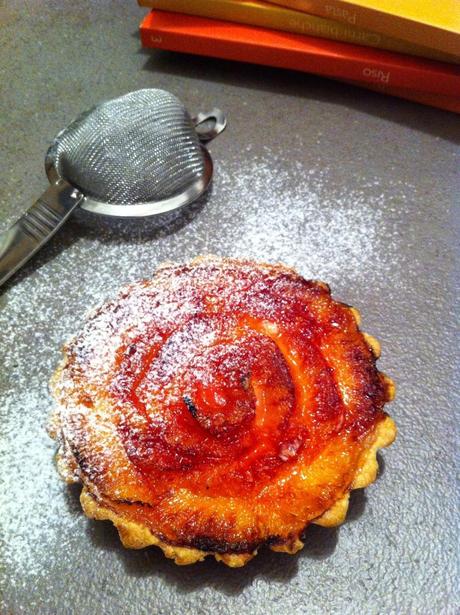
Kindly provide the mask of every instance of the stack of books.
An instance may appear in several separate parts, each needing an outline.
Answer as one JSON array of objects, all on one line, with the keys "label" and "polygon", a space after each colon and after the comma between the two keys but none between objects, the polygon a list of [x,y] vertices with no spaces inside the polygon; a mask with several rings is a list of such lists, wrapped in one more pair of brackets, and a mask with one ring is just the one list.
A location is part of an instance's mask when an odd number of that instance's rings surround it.
[{"label": "stack of books", "polygon": [[297,70],[317,74],[451,111],[460,113],[460,0],[272,0],[268,2],[259,0],[138,0],[140,5],[152,9],[139,26],[143,46]]}]

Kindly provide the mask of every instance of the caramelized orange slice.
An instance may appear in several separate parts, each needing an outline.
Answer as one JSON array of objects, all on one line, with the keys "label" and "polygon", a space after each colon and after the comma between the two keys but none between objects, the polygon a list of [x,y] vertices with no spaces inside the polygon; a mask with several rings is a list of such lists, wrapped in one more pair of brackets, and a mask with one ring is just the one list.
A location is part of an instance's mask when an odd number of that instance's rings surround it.
[{"label": "caramelized orange slice", "polygon": [[126,547],[140,548],[154,543],[179,564],[193,563],[211,554],[231,566],[243,566],[263,543],[278,551],[294,552],[302,547],[301,536],[310,522],[331,526],[344,520],[350,489],[368,485],[377,476],[376,450],[393,442],[396,426],[382,408],[393,397],[393,383],[376,369],[377,341],[359,331],[357,311],[332,299],[326,284],[305,280],[286,267],[210,257],[197,259],[185,265],[161,267],[153,279],[135,283],[90,315],[81,333],[65,346],[65,359],[53,378],[52,388],[59,405],[55,417],[55,433],[61,444],[57,462],[64,479],[83,482],[81,502],[88,517],[113,520]]}]

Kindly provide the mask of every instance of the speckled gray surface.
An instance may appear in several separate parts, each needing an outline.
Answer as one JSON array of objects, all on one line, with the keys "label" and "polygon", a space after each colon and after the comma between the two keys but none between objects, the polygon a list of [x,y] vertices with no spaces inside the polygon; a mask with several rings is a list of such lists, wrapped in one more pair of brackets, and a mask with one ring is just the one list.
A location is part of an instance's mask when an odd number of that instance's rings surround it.
[{"label": "speckled gray surface", "polygon": [[[458,296],[458,116],[303,75],[187,57],[142,52],[136,33],[142,11],[132,2],[8,2],[1,7],[1,135],[0,230],[5,228],[47,187],[42,158],[51,139],[73,116],[93,103],[141,87],[164,87],[179,96],[192,112],[217,105],[228,113],[228,130],[210,146],[216,165],[215,180],[209,196],[185,213],[165,220],[120,226],[77,215],[34,261],[0,291],[1,490],[1,587],[4,614],[240,613],[244,608],[254,614],[349,613],[455,613],[460,606],[456,591],[458,524],[455,491],[455,424],[458,342],[454,304]],[[382,341],[381,368],[395,378],[399,394],[390,409],[401,431],[396,444],[381,455],[385,472],[365,493],[354,493],[348,522],[339,531],[311,528],[304,551],[294,557],[264,551],[244,569],[229,570],[213,561],[179,569],[154,549],[137,552],[123,550],[110,524],[87,521],[79,510],[78,489],[67,489],[57,478],[52,461],[54,446],[44,430],[51,405],[47,382],[58,360],[62,343],[80,327],[85,310],[114,294],[123,283],[149,275],[162,260],[182,260],[208,252],[286,262],[307,277],[322,278],[331,285],[335,296],[361,309],[364,328]]]}]

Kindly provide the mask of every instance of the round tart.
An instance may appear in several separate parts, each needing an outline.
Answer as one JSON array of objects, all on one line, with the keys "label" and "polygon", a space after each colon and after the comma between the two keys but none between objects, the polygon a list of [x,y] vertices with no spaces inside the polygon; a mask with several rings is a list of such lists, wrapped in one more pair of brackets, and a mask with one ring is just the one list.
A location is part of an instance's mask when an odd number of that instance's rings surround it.
[{"label": "round tart", "polygon": [[88,517],[113,521],[125,546],[136,549],[155,544],[179,564],[195,563],[210,554],[232,567],[243,566],[264,544],[276,551],[294,553],[303,547],[302,536],[309,523],[331,526],[341,523],[346,515],[350,490],[366,486],[375,480],[377,471],[376,450],[392,443],[397,429],[383,409],[395,391],[392,381],[376,369],[379,342],[359,330],[359,312],[332,299],[327,284],[306,280],[284,266],[209,257],[181,265],[165,264],[152,278],[125,287],[116,299],[91,312],[81,332],[64,347],[65,356],[51,383],[58,406],[53,422],[54,436],[59,440],[58,467],[65,481],[82,483],[81,504]]}]

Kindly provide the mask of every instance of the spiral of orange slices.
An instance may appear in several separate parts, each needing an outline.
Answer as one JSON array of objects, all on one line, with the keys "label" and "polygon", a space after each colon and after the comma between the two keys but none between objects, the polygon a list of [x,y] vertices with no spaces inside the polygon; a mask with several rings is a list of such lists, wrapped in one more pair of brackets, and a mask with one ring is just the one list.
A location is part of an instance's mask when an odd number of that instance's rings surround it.
[{"label": "spiral of orange slices", "polygon": [[64,479],[83,483],[81,501],[87,516],[113,521],[125,546],[137,548],[155,544],[179,564],[194,563],[209,554],[231,566],[243,566],[264,543],[275,550],[293,553],[302,547],[302,535],[311,522],[332,526],[344,520],[350,489],[369,485],[377,474],[376,450],[393,442],[396,426],[382,408],[393,397],[393,382],[377,370],[378,342],[358,329],[358,311],[332,299],[326,284],[307,280],[285,267],[212,257],[196,259],[188,264],[162,266],[153,278],[126,287],[117,298],[91,313],[82,330],[64,349],[65,357],[53,379],[52,388],[58,404],[54,425],[61,444],[57,462]]}]

